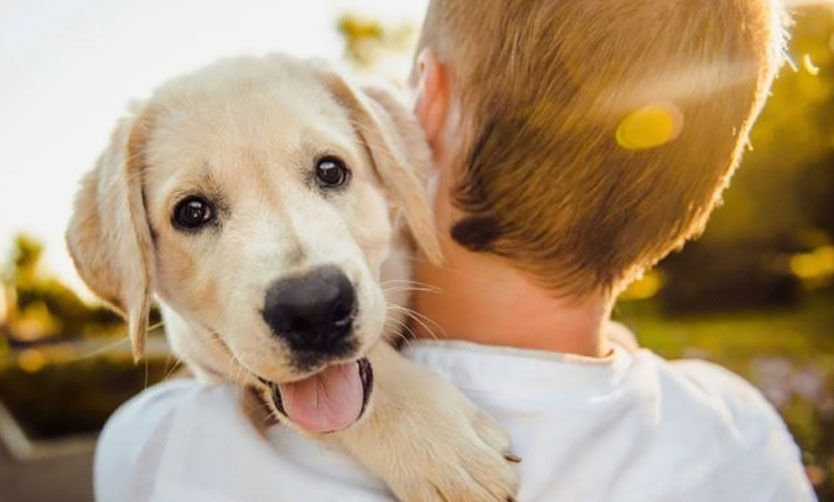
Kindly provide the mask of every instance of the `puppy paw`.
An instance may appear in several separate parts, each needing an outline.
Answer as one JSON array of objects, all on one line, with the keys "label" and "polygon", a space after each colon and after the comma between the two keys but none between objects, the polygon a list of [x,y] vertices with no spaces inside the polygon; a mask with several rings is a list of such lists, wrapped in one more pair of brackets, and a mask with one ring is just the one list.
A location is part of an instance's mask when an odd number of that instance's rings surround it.
[{"label": "puppy paw", "polygon": [[488,415],[474,407],[460,395],[463,400],[451,400],[443,405],[444,410],[432,410],[432,415],[410,424],[411,430],[401,429],[397,440],[409,445],[410,452],[401,462],[394,463],[385,475],[389,486],[399,499],[407,502],[464,501],[514,501],[518,488],[516,464],[521,460],[512,453],[508,438]]},{"label": "puppy paw", "polygon": [[518,487],[516,464],[521,460],[513,454],[508,437],[491,417],[476,407],[459,391],[439,376],[397,356],[398,360],[387,360],[375,367],[376,388],[372,407],[364,420],[341,434],[343,443],[365,465],[383,479],[398,498],[406,502],[514,501]]}]

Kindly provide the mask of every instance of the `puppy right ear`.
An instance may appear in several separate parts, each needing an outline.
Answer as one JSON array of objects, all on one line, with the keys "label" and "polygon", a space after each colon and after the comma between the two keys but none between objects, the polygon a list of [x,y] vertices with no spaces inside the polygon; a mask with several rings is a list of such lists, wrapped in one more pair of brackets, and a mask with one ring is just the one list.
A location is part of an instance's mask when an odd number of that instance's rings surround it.
[{"label": "puppy right ear", "polygon": [[135,361],[142,356],[151,300],[153,269],[153,244],[145,210],[142,189],[142,172],[145,162],[145,147],[150,127],[150,116],[145,113],[138,116],[122,119],[113,133],[108,147],[99,159],[95,168],[84,177],[76,199],[73,213],[65,236],[69,252],[81,277],[93,292],[107,302],[125,317]]},{"label": "puppy right ear", "polygon": [[377,173],[394,198],[402,207],[406,221],[418,246],[432,263],[438,264],[442,262],[442,253],[427,192],[425,178],[433,169],[432,154],[417,120],[391,95],[380,89],[368,88],[357,91],[339,75],[328,71],[319,71],[319,76],[332,94],[350,114],[354,127],[366,146]]}]

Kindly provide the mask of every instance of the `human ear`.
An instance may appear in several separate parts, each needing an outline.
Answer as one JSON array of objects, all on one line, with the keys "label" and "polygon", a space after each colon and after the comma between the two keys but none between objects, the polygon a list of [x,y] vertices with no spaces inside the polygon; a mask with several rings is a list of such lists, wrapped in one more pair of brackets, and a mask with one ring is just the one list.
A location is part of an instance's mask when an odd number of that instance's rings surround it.
[{"label": "human ear", "polygon": [[444,64],[438,60],[434,52],[429,48],[423,48],[418,55],[415,63],[416,83],[416,98],[414,106],[414,111],[433,151],[438,155],[443,146],[443,141],[449,107],[449,92],[447,74],[447,70]]}]

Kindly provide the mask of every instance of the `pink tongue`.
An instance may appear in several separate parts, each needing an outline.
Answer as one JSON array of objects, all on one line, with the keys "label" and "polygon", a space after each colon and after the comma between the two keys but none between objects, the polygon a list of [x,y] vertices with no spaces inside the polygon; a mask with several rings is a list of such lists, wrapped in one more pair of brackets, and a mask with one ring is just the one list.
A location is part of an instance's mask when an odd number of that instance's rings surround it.
[{"label": "pink tongue", "polygon": [[325,432],[341,430],[354,423],[360,416],[363,403],[363,387],[356,362],[329,366],[320,372],[303,380],[279,385],[284,409],[290,419],[301,427],[311,432]]}]

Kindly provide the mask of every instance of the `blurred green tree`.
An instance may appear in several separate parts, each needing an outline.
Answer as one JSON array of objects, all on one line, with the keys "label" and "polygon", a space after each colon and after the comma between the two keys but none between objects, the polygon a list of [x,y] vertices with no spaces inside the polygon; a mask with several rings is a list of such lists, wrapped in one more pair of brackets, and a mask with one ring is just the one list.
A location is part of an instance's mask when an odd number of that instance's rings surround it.
[{"label": "blurred green tree", "polygon": [[344,42],[344,55],[347,62],[356,70],[363,73],[370,73],[385,76],[396,82],[401,83],[404,76],[403,62],[413,50],[416,43],[416,32],[413,25],[406,23],[391,26],[387,26],[375,19],[363,17],[349,13],[343,13],[338,19],[336,27]]},{"label": "blurred green tree", "polygon": [[673,255],[660,265],[668,286],[660,292],[667,311],[676,312],[790,305],[802,297],[803,285],[831,286],[833,272],[827,252],[817,254],[819,260],[806,260],[807,266],[799,272],[792,258],[799,254],[828,249],[834,241],[834,8],[818,4],[797,10],[789,53],[793,62],[792,68],[785,68],[775,84],[772,94],[752,134],[751,146],[724,197],[724,203],[713,215],[702,238],[687,245],[681,253]]},{"label": "blurred green tree", "polygon": [[11,345],[40,343],[56,339],[65,339],[82,337],[93,328],[100,330],[121,326],[121,319],[109,309],[99,306],[88,306],[69,288],[56,279],[48,275],[41,270],[40,264],[43,253],[43,244],[30,236],[18,235],[15,239],[10,272],[3,277],[4,291],[12,291],[7,302],[3,333]]}]

